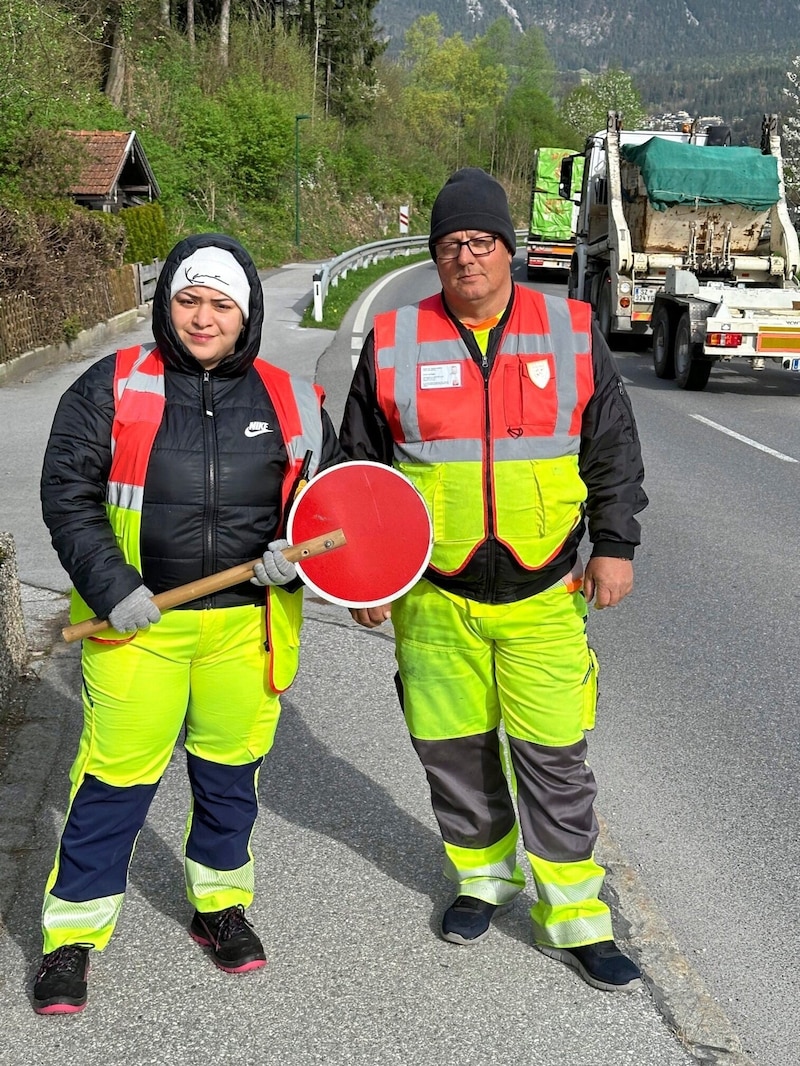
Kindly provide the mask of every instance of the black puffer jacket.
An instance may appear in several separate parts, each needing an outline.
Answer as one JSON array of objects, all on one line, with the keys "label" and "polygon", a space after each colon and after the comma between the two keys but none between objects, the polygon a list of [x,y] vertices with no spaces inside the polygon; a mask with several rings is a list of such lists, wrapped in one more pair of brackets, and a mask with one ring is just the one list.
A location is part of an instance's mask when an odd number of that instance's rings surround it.
[{"label": "black puffer jacket", "polygon": [[[106,618],[113,607],[143,582],[154,594],[258,557],[282,531],[281,488],[288,461],[273,405],[254,366],[259,351],[263,322],[263,295],[256,268],[246,251],[233,239],[216,233],[189,237],[174,248],[162,268],[153,303],[153,333],[165,366],[166,409],[150,457],[144,493],[141,545],[143,575],[125,561],[106,517],[104,501],[111,460],[111,428],[114,416],[113,385],[116,355],[95,362],[64,394],[57,409],[45,455],[41,484],[43,515],[60,560],[79,593],[99,617]],[[211,371],[204,371],[178,338],[170,318],[170,285],[179,263],[198,248],[210,245],[225,248],[241,263],[251,284],[250,315],[234,352]],[[246,582],[204,600],[185,604],[185,609],[264,603],[264,590]],[[319,470],[345,459],[328,416],[323,409],[323,448]],[[246,432],[253,423],[267,424],[271,430],[250,435]]]}]

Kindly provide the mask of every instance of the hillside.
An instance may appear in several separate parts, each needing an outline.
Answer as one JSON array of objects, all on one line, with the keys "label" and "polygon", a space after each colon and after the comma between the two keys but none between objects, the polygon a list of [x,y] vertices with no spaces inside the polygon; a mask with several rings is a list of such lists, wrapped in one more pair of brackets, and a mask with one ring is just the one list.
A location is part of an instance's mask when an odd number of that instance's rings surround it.
[{"label": "hillside", "polygon": [[789,57],[797,52],[800,35],[800,5],[790,0],[763,0],[755,7],[751,0],[727,0],[721,3],[708,0],[661,0],[658,4],[629,0],[566,0],[516,0],[515,4],[502,0],[410,0],[401,5],[389,0],[379,0],[375,10],[376,22],[383,27],[391,40],[390,51],[399,46],[404,30],[421,14],[437,13],[447,35],[459,32],[467,39],[481,33],[499,17],[507,18],[521,30],[538,25],[543,31],[549,48],[561,70],[599,69],[607,65],[620,65],[629,69],[681,59],[716,58],[722,63],[734,56]]},{"label": "hillside", "polygon": [[402,6],[389,0],[378,0],[374,17],[389,38],[388,54],[399,52],[405,30],[421,14],[437,13],[447,36],[460,33],[466,40],[483,33],[497,18],[506,18],[521,31],[539,26],[566,85],[573,84],[578,70],[598,71],[614,65],[630,72],[650,113],[685,109],[691,113],[718,114],[750,139],[764,111],[782,111],[782,91],[791,59],[800,52],[800,4],[786,0],[762,0],[756,7],[751,0],[660,0],[659,4],[626,0],[559,0],[515,0],[407,0]]}]

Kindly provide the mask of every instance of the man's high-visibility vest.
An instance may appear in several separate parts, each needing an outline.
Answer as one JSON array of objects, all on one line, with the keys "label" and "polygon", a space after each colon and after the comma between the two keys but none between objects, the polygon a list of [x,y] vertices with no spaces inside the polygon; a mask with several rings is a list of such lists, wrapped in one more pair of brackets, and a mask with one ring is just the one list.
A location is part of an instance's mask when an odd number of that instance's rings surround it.
[{"label": "man's high-visibility vest", "polygon": [[582,414],[593,392],[590,306],[581,302],[546,296],[517,286],[512,310],[487,380],[471,356],[438,294],[412,306],[376,316],[374,327],[377,398],[394,438],[394,465],[413,481],[426,501],[433,522],[434,542],[431,566],[442,574],[457,574],[490,534],[503,544],[524,567],[535,571],[556,556],[582,516],[587,491],[578,467]]}]

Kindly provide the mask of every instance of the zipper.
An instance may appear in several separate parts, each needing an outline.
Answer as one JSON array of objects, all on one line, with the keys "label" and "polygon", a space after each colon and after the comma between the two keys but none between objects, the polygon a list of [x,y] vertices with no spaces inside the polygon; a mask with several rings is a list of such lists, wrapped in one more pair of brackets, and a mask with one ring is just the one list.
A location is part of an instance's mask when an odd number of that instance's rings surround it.
[{"label": "zipper", "polygon": [[[213,395],[212,384],[208,370],[203,371],[201,391],[203,414],[203,427],[204,449],[206,457],[204,525],[204,573],[213,573],[217,570],[213,516],[216,512],[217,478],[216,433],[214,424]],[[206,595],[203,600],[203,609],[212,608],[212,595]]]},{"label": "zipper", "polygon": [[492,466],[491,462],[492,454],[489,384],[491,369],[489,362],[489,352],[492,346],[494,330],[491,330],[487,342],[486,351],[481,353],[481,366],[484,385],[484,478],[487,528],[486,543],[487,552],[485,574],[484,596],[488,597],[490,589],[494,586],[496,558],[496,542],[494,524]]}]

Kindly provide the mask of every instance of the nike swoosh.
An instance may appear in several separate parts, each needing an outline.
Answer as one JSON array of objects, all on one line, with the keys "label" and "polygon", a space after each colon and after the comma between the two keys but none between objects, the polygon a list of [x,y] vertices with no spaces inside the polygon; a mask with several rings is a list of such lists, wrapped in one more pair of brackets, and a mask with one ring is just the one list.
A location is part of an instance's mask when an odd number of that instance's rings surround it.
[{"label": "nike swoosh", "polygon": [[262,428],[252,429],[248,427],[244,430],[244,435],[248,437],[253,437],[266,433],[270,433],[273,431],[269,428]]}]

